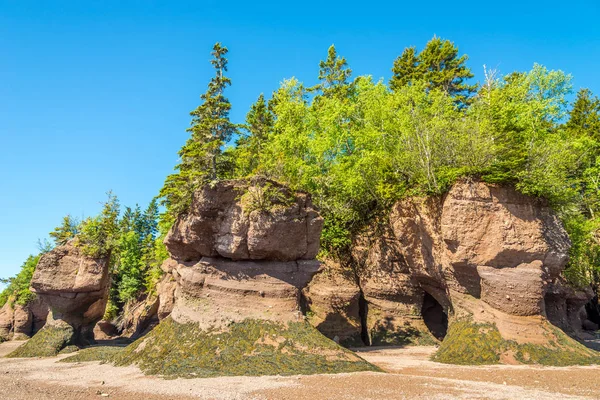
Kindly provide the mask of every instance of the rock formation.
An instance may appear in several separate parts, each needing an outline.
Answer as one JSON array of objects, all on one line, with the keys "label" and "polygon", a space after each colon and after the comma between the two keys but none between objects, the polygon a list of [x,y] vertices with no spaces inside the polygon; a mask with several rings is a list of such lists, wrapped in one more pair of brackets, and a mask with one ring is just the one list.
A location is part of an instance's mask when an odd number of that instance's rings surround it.
[{"label": "rock formation", "polygon": [[[164,241],[170,257],[162,266],[166,274],[164,290],[166,295],[174,285],[175,299],[170,317],[160,323],[151,333],[134,343],[119,360],[119,364],[136,363],[148,372],[170,375],[187,375],[192,365],[205,376],[234,374],[244,364],[243,374],[291,373],[304,358],[317,373],[332,370],[348,371],[372,368],[369,364],[323,337],[304,321],[301,306],[301,291],[321,266],[316,260],[323,221],[312,205],[310,196],[304,193],[295,193],[283,186],[269,180],[255,179],[251,181],[224,181],[205,186],[195,193],[189,212],[179,217]],[[182,354],[175,350],[185,343],[203,354]],[[226,364],[219,356],[223,351],[232,358]],[[173,332],[182,332],[183,337],[172,338]],[[221,339],[231,345],[225,347]],[[206,345],[197,347],[198,342]]]},{"label": "rock formation", "polygon": [[82,250],[71,241],[50,251],[42,256],[36,268],[31,283],[31,290],[45,303],[49,305],[50,309],[45,326],[27,343],[12,354],[16,356],[27,356],[50,355],[59,351],[64,347],[70,344],[86,344],[93,340],[93,327],[103,316],[107,300],[109,280],[108,257],[97,259],[91,258],[85,255]]},{"label": "rock formation", "polygon": [[[316,326],[327,336],[339,335],[327,321],[345,320],[347,328],[343,338],[360,336],[364,344],[374,344],[418,342],[432,336],[443,339],[450,318],[450,329],[437,356],[441,362],[466,362],[452,344],[477,340],[464,332],[497,331],[500,343],[489,358],[471,362],[522,362],[575,363],[592,360],[596,356],[550,325],[548,321],[575,336],[583,335],[582,309],[592,293],[572,289],[563,282],[561,274],[568,260],[569,239],[558,218],[544,202],[517,193],[512,187],[489,185],[473,180],[456,183],[444,197],[410,198],[396,203],[387,219],[377,221],[354,239],[350,266],[355,278],[347,279],[343,292],[349,304],[345,310],[359,309],[352,316],[321,305],[327,286],[339,279],[335,268],[316,276],[305,291]],[[356,325],[356,313],[362,320],[361,326]],[[331,276],[326,280],[321,278],[322,274]]]},{"label": "rock formation", "polygon": [[144,295],[136,301],[126,304],[121,316],[117,327],[114,330],[120,332],[120,336],[132,339],[136,339],[144,335],[150,331],[162,320],[168,317],[174,308],[176,283],[171,274],[166,274],[161,281],[157,284],[156,293],[149,296]]},{"label": "rock formation", "polygon": [[189,214],[179,218],[164,241],[171,256],[162,267],[176,282],[176,299],[171,316],[176,322],[183,323],[191,321],[199,323],[202,328],[214,327],[251,318],[285,321],[300,320],[300,291],[312,277],[319,267],[316,257],[323,220],[313,208],[308,195],[301,193],[292,193],[288,189],[273,182],[261,181],[250,185],[242,181],[225,181],[213,187],[206,186],[196,194]]},{"label": "rock formation", "polygon": [[25,305],[17,304],[11,299],[0,309],[0,340],[22,340],[30,338],[44,326],[48,313],[48,305],[39,298],[36,297]]},{"label": "rock formation", "polygon": [[127,303],[122,311],[116,319],[112,321],[100,320],[93,329],[95,340],[111,340],[118,339],[126,343],[129,339],[136,339],[144,335],[150,331],[162,320],[168,317],[174,308],[176,283],[171,275],[167,273],[156,286],[156,293],[149,294],[145,293],[134,301]]}]

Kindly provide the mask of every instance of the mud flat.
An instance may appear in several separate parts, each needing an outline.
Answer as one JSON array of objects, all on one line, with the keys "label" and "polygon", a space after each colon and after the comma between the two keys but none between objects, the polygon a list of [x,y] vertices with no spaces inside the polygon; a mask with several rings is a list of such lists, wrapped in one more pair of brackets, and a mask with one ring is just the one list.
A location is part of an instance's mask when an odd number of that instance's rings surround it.
[{"label": "mud flat", "polygon": [[[404,399],[408,398],[437,399],[463,398],[492,399],[600,399],[600,389],[595,382],[600,370],[600,366],[570,367],[542,367],[525,365],[463,366],[441,364],[429,360],[436,347],[372,348],[356,349],[359,356],[383,369],[388,373],[363,372],[332,375],[198,378],[190,379],[164,379],[145,375],[136,367],[116,367],[106,363],[92,362],[70,363],[56,362],[70,355],[47,358],[17,359],[0,358],[0,398],[19,400],[42,399],[72,400],[101,398],[142,400],[185,399],[329,399],[333,398],[352,399]],[[0,343],[0,356],[9,353],[20,343],[16,342]]]}]

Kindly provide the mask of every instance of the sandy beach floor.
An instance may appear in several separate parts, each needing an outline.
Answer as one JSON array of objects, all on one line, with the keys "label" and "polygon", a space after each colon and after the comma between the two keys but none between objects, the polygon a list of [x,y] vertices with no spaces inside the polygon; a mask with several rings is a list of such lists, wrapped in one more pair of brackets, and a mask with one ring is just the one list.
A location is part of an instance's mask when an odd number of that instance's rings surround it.
[{"label": "sandy beach floor", "polygon": [[[600,367],[474,366],[445,365],[429,361],[430,356],[436,349],[432,347],[409,347],[405,348],[371,348],[357,349],[360,356],[384,369],[388,373],[359,373],[309,376],[231,377],[168,380],[144,375],[135,367],[117,367],[96,362],[76,363],[56,363],[61,357],[38,359],[12,359],[0,358],[0,399],[25,400],[50,399],[64,400],[99,399],[104,398],[130,400],[200,399],[417,399],[600,399],[600,387],[597,383]],[[21,342],[0,343],[0,357],[18,346]]]}]

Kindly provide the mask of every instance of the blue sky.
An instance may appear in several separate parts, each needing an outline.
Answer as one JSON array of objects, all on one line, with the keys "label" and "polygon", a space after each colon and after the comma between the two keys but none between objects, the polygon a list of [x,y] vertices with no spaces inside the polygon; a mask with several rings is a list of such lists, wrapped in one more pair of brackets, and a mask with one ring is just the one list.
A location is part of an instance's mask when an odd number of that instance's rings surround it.
[{"label": "blue sky", "polygon": [[333,42],[355,72],[388,80],[393,60],[410,44],[421,48],[434,34],[452,40],[470,57],[469,65],[480,80],[484,64],[505,73],[528,69],[536,62],[574,74],[574,88],[587,87],[600,95],[600,2],[596,0],[530,2],[509,0],[498,2],[469,1],[390,2],[342,2],[108,1],[0,1],[0,276],[13,275],[30,252],[36,252],[36,240],[45,237],[67,212],[78,217],[96,214],[107,190],[112,189],[125,205],[147,205],[177,161],[176,152],[186,140],[190,110],[196,107],[212,73],[208,60],[212,44],[218,40],[230,48],[230,76],[234,84],[227,93],[233,105],[232,120],[241,123],[250,104],[263,92],[271,93],[282,79],[294,76],[311,84],[315,82],[319,61]]}]

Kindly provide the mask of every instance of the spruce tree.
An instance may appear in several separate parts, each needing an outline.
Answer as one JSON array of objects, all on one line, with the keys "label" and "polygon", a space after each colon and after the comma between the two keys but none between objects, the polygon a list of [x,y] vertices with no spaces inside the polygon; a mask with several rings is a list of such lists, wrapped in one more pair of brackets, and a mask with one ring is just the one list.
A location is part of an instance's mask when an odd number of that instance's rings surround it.
[{"label": "spruce tree", "polygon": [[328,55],[326,60],[322,60],[319,65],[320,69],[318,78],[321,82],[311,90],[316,90],[326,97],[335,97],[333,96],[345,97],[349,94],[352,86],[349,80],[353,71],[348,66],[346,59],[338,55],[334,45],[332,44],[328,50]]},{"label": "spruce tree", "polygon": [[391,89],[395,91],[404,86],[412,82],[423,78],[423,74],[419,69],[416,47],[412,46],[405,49],[401,55],[395,61],[392,69],[393,75],[389,84]]},{"label": "spruce tree", "polygon": [[255,172],[259,162],[260,155],[274,125],[274,116],[270,109],[262,93],[257,100],[251,107],[246,116],[246,122],[244,126],[246,134],[241,136],[237,142],[236,155],[235,159],[237,166],[237,174],[240,176],[246,176]]},{"label": "spruce tree", "polygon": [[393,75],[390,81],[390,89],[396,90],[417,80],[423,80],[427,82],[430,89],[438,89],[447,93],[455,99],[457,104],[462,107],[467,104],[469,99],[476,91],[476,85],[470,85],[465,82],[474,76],[471,71],[466,65],[467,55],[459,56],[457,47],[451,42],[434,36],[426,45],[422,51],[416,55],[416,51],[413,47],[405,49],[402,55],[396,59],[392,70]]},{"label": "spruce tree", "polygon": [[79,222],[74,218],[67,214],[63,219],[62,224],[54,229],[49,235],[53,240],[57,246],[63,245],[76,236],[78,232],[79,228]]},{"label": "spruce tree", "polygon": [[571,135],[576,137],[585,136],[589,137],[595,140],[600,140],[600,100],[598,97],[594,97],[589,89],[581,89],[577,94],[576,100],[570,113],[570,118],[566,125],[567,130]]},{"label": "spruce tree", "polygon": [[225,76],[228,62],[226,56],[228,49],[217,42],[213,47],[211,63],[215,70],[215,75],[211,80],[205,93],[201,95],[202,104],[190,113],[192,117],[191,126],[187,131],[192,134],[179,152],[181,162],[176,167],[177,172],[168,176],[163,187],[160,192],[163,202],[167,207],[167,211],[175,215],[185,211],[190,203],[193,192],[206,182],[214,181],[220,178],[219,164],[223,151],[223,147],[237,130],[237,126],[230,121],[229,116],[231,105],[229,101],[223,94],[226,87],[231,85],[231,80]]}]

